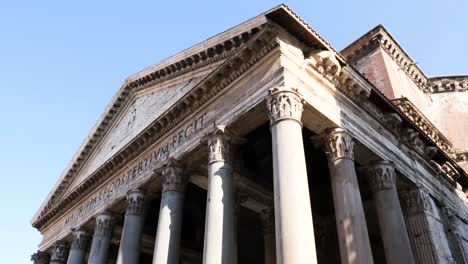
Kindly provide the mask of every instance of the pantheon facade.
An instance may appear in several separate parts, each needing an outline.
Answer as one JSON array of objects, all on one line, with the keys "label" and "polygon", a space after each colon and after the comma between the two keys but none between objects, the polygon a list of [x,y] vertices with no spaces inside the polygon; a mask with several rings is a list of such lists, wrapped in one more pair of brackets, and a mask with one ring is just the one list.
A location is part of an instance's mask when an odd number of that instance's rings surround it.
[{"label": "pantheon facade", "polygon": [[162,264],[221,264],[382,263],[395,264],[468,263],[468,76],[427,76],[383,26],[379,25],[339,52],[286,5],[280,5],[177,54],[128,78],[117,92],[33,218],[31,224],[41,232],[42,239],[31,259],[36,264],[116,263],[121,264],[153,263]]}]

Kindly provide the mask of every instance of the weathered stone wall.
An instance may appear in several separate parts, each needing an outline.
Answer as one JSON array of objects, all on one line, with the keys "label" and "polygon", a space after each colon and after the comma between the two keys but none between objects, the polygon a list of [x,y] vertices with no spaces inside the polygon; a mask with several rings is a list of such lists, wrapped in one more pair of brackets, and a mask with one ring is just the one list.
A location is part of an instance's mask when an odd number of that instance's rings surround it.
[{"label": "weathered stone wall", "polygon": [[453,143],[454,147],[463,150],[468,150],[468,142],[467,138],[468,124],[468,92],[451,92],[447,93],[439,93],[426,95],[430,103],[429,115],[433,116],[436,125],[441,132]]},{"label": "weathered stone wall", "polygon": [[468,149],[468,142],[466,139],[466,131],[468,131],[468,92],[455,92],[428,94],[423,92],[405,72],[401,68],[382,48],[379,47],[356,62],[354,66],[388,98],[393,99],[405,97],[409,99],[453,144],[455,148],[462,150]]}]

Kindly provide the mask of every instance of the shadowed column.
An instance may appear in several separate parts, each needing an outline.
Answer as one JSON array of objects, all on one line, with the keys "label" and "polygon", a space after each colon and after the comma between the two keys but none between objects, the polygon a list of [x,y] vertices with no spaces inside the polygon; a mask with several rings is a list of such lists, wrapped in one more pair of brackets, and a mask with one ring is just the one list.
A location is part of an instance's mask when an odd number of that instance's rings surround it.
[{"label": "shadowed column", "polygon": [[272,209],[266,209],[259,213],[262,226],[262,230],[264,239],[264,260],[265,260],[264,264],[276,264],[275,237],[274,213]]},{"label": "shadowed column", "polygon": [[179,253],[182,221],[183,217],[183,208],[184,194],[187,183],[187,178],[182,171],[175,160],[171,159],[161,170],[161,182],[163,187],[159,215],[157,232],[155,242],[155,246],[153,260],[154,264],[162,263],[169,264],[179,264]]},{"label": "shadowed column", "polygon": [[113,217],[110,212],[105,211],[96,216],[96,224],[92,242],[88,264],[106,264],[108,256],[109,250],[110,245],[112,237],[112,232],[114,221]]},{"label": "shadowed column", "polygon": [[341,128],[337,128],[324,135],[325,141],[324,147],[328,159],[331,181],[339,244],[341,260],[341,264],[352,264],[373,263],[373,259],[370,244],[363,206],[355,170],[353,149],[354,144],[352,135],[347,131]]},{"label": "shadowed column", "polygon": [[89,233],[83,230],[73,230],[73,240],[71,245],[71,249],[68,257],[67,264],[80,264],[84,263],[85,259],[86,251],[90,237]]},{"label": "shadowed column", "polygon": [[62,241],[59,241],[55,243],[52,248],[52,254],[50,264],[65,264],[67,260],[69,252],[69,245],[66,243]]},{"label": "shadowed column", "polygon": [[317,263],[313,223],[304,150],[301,119],[303,108],[302,99],[295,89],[275,88],[270,90],[267,99],[267,108],[270,121],[270,128],[272,136],[273,175],[274,189],[274,204],[276,235],[276,255],[278,264]]},{"label": "shadowed column", "polygon": [[396,174],[392,163],[385,161],[381,161],[370,165],[367,170],[368,181],[373,194],[373,198],[378,215],[379,225],[382,237],[386,260],[388,264],[414,264],[414,258],[412,253],[407,231],[396,188]]},{"label": "shadowed column", "polygon": [[144,196],[141,190],[137,189],[130,191],[127,195],[127,206],[122,234],[120,244],[118,256],[117,260],[117,264],[132,264],[139,263],[142,233],[144,222]]},{"label": "shadowed column", "polygon": [[231,143],[232,137],[227,134],[224,127],[218,126],[216,131],[207,137],[209,151],[208,174],[208,185],[207,202],[204,245],[203,264],[232,264],[235,260],[235,246],[233,200],[233,178],[231,164]]}]

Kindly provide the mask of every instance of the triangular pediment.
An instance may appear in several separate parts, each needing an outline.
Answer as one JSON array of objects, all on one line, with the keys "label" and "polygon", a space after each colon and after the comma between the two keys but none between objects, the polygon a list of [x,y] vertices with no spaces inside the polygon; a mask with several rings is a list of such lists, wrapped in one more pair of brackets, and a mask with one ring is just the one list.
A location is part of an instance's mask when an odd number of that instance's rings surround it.
[{"label": "triangular pediment", "polygon": [[[40,228],[51,219],[56,216],[58,211],[66,207],[70,200],[80,196],[88,185],[83,182],[93,182],[92,175],[96,170],[101,171],[102,166],[112,167],[115,162],[109,162],[117,152],[117,159],[120,159],[119,150],[132,148],[128,145],[139,145],[133,139],[147,130],[159,131],[164,125],[160,125],[161,121],[153,122],[157,119],[175,115],[180,111],[190,111],[195,101],[201,104],[207,101],[220,90],[240,76],[263,56],[276,47],[276,42],[270,40],[271,27],[282,26],[290,33],[311,46],[333,49],[323,39],[286,6],[281,5],[256,17],[177,54],[162,62],[130,77],[118,92],[71,162],[58,182],[32,220],[33,226]],[[267,27],[269,21],[275,22]]]},{"label": "triangular pediment", "polygon": [[94,152],[78,174],[65,193],[66,195],[73,190],[85,179],[126,145],[162,114],[166,110],[195,86],[205,75],[202,75],[178,82],[163,86],[145,90],[135,95],[124,109],[108,132],[96,148]]}]

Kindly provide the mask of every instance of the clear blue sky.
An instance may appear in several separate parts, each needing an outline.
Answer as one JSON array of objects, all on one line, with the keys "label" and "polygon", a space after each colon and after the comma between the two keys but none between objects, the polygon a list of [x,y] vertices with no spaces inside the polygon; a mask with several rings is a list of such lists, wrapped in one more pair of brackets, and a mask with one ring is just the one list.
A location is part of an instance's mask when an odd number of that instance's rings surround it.
[{"label": "clear blue sky", "polygon": [[[40,1],[2,0],[0,4],[0,122],[0,175],[1,179],[0,200],[0,264],[27,263],[40,240],[40,234],[30,226],[30,220],[109,101],[126,77],[192,45],[277,5],[279,1],[150,1],[74,1]],[[310,1],[289,1],[288,4],[337,49],[341,49],[379,23],[383,23],[410,55],[416,60],[427,75],[468,74],[468,42],[467,1],[356,1]]]}]

